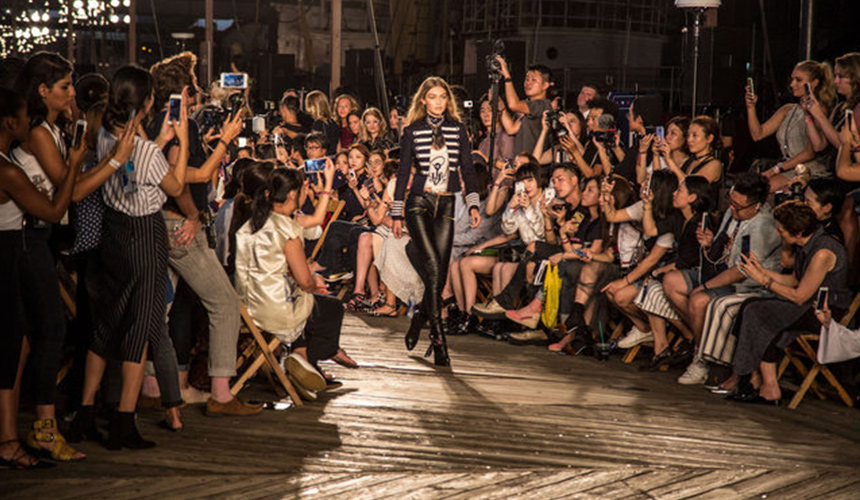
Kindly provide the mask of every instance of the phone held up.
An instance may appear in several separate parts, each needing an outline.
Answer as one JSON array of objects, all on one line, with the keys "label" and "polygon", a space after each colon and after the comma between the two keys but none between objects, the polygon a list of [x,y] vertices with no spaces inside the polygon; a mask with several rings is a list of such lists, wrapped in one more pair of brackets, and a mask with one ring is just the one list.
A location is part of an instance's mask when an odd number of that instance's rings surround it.
[{"label": "phone held up", "polygon": [[182,102],[182,98],[181,94],[171,94],[169,99],[168,112],[168,121],[171,123],[178,123],[180,119],[181,110]]},{"label": "phone held up", "polygon": [[72,149],[78,149],[83,141],[84,136],[86,131],[87,122],[84,120],[77,120],[74,130],[74,133],[72,143]]},{"label": "phone held up", "polygon": [[751,251],[751,247],[750,240],[751,236],[749,234],[742,236],[741,243],[741,254],[748,258],[750,257]]},{"label": "phone held up", "polygon": [[827,287],[820,287],[818,291],[815,303],[815,311],[823,311],[828,302],[829,288]]}]

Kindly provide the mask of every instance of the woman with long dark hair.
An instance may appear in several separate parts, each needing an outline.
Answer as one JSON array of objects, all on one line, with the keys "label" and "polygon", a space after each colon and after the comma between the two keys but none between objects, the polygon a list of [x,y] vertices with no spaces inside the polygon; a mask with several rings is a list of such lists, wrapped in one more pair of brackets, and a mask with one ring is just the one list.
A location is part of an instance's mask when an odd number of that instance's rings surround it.
[{"label": "woman with long dark hair", "polygon": [[[30,328],[28,338],[32,347],[30,363],[33,368],[36,410],[36,419],[27,440],[28,446],[50,458],[65,461],[83,459],[85,455],[76,452],[67,445],[57,429],[55,412],[56,376],[59,369],[66,335],[66,323],[57,285],[56,265],[48,243],[52,230],[52,223],[27,213],[23,219],[23,234],[27,249],[21,261],[21,273],[28,278],[21,283],[21,290],[26,302],[33,301],[36,305],[26,310]],[[70,151],[65,141],[63,129],[75,95],[72,79],[72,65],[58,54],[41,51],[30,58],[22,69],[16,84],[17,93],[26,99],[30,129],[29,138],[9,153],[10,160],[21,168],[36,188],[50,199],[72,170],[79,170],[87,151],[85,143]]]},{"label": "woman with long dark hair", "polygon": [[[425,318],[430,320],[430,348],[424,356],[434,353],[434,363],[438,366],[450,366],[443,321],[441,314],[442,303],[441,294],[446,281],[454,234],[454,194],[460,191],[461,179],[465,189],[465,201],[471,216],[471,227],[477,227],[480,222],[480,203],[472,162],[470,145],[466,128],[462,123],[449,85],[440,77],[429,77],[423,82],[414,96],[407,118],[408,126],[404,129],[400,144],[401,156],[391,214],[393,221],[392,231],[397,239],[401,237],[404,216],[415,250],[410,257],[425,286],[424,298],[418,314],[413,315],[412,323],[405,337],[406,347],[410,350],[415,347]],[[414,164],[416,168],[407,201],[406,194],[409,175]]]},{"label": "woman with long dark hair", "polygon": [[[87,358],[81,411],[75,426],[87,437],[95,433],[93,405],[108,359],[122,360],[122,392],[117,410],[111,417],[107,447],[111,450],[152,448],[156,443],[142,439],[136,427],[135,411],[143,379],[147,348],[152,343],[154,351],[164,332],[168,250],[167,231],[161,209],[168,196],[178,196],[184,188],[188,153],[188,124],[186,107],[181,106],[180,119],[170,125],[180,143],[177,163],[171,167],[157,143],[138,137],[134,137],[134,147],[130,160],[124,164],[111,163],[118,171],[104,183],[103,197],[106,204],[100,257],[103,264],[103,292],[100,296],[98,325]],[[134,66],[119,68],[112,81],[109,100],[98,139],[98,158],[107,157],[126,127],[138,128],[141,118],[149,114],[153,105],[153,79],[149,72]]]},{"label": "woman with long dark hair", "polygon": [[[236,233],[236,288],[255,323],[284,342],[292,345],[293,351],[285,361],[290,379],[305,399],[316,400],[316,393],[324,390],[333,383],[325,377],[317,365],[318,361],[329,359],[351,368],[359,366],[338,346],[344,310],[339,300],[323,295],[315,295],[319,285],[308,265],[304,250],[304,228],[295,218],[305,186],[303,173],[293,169],[273,169],[264,185],[255,190],[248,219]],[[243,186],[245,196],[252,196],[248,191],[254,185],[247,182]],[[259,169],[253,165],[245,175],[245,181],[250,181],[249,175]]]}]

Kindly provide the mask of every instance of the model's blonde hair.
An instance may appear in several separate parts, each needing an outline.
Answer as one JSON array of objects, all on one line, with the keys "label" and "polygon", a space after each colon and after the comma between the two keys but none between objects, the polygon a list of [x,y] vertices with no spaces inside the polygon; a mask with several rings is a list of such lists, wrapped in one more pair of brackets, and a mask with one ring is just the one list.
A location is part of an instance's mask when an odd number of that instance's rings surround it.
[{"label": "model's blonde hair", "polygon": [[328,99],[324,93],[316,89],[308,94],[305,99],[305,108],[314,120],[331,120],[332,118],[331,108]]},{"label": "model's blonde hair", "polygon": [[361,123],[359,136],[359,140],[363,142],[369,142],[373,139],[367,130],[364,124],[365,118],[368,116],[374,116],[380,121],[380,125],[378,137],[384,136],[388,131],[388,124],[384,117],[382,112],[377,107],[370,107],[363,112],[361,116]]},{"label": "model's blonde hair", "polygon": [[449,118],[458,122],[462,122],[455,99],[450,87],[446,81],[440,77],[432,76],[424,80],[413,97],[411,105],[407,115],[407,123],[410,125],[425,118],[427,114],[426,107],[422,101],[430,90],[436,87],[442,87],[445,91],[448,97],[447,110],[447,114]]}]

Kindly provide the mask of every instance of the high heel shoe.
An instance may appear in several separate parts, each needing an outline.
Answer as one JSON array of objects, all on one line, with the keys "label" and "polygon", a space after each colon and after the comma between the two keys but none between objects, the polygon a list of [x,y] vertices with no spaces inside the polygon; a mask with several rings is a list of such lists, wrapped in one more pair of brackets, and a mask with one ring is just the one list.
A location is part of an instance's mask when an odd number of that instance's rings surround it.
[{"label": "high heel shoe", "polygon": [[419,309],[414,313],[408,330],[404,338],[406,347],[410,351],[414,349],[418,342],[422,326],[426,319]]},{"label": "high heel shoe", "polygon": [[430,339],[430,343],[424,357],[429,357],[430,353],[432,352],[434,356],[434,365],[441,367],[446,367],[450,366],[450,359],[448,353],[447,345],[444,331],[440,329],[431,327]]}]

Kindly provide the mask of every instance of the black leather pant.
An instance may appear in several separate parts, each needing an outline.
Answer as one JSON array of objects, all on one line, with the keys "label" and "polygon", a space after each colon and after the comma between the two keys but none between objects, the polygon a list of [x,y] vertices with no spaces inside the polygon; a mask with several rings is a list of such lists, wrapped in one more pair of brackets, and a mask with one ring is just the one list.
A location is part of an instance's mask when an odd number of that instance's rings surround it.
[{"label": "black leather pant", "polygon": [[425,290],[421,309],[437,332],[441,331],[442,324],[441,313],[442,303],[441,294],[446,283],[454,233],[454,195],[425,193],[411,195],[407,200],[405,218],[407,227],[414,249],[410,259],[424,284]]}]

